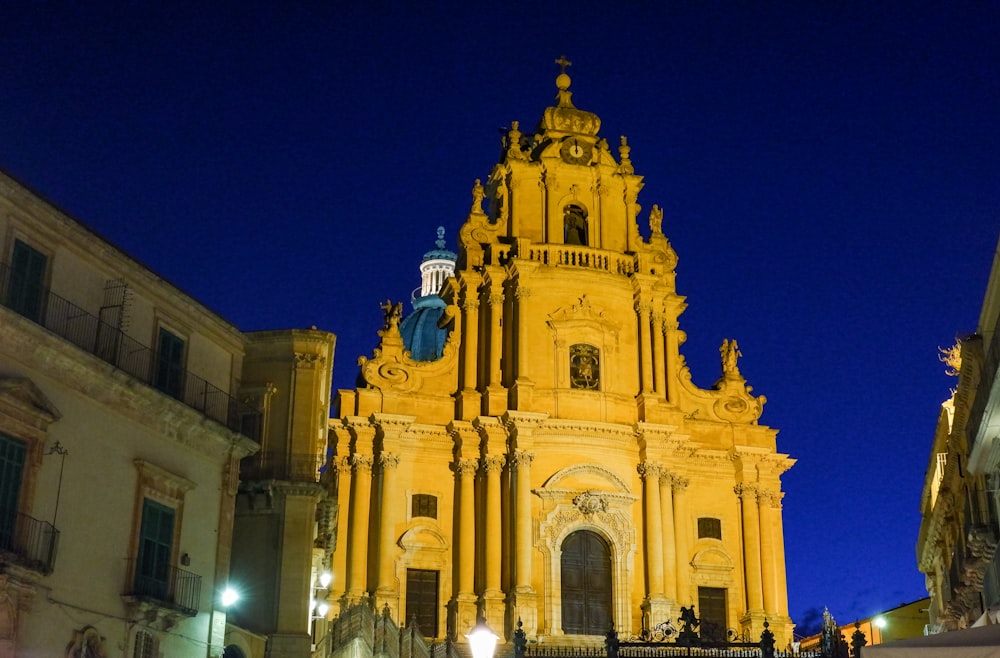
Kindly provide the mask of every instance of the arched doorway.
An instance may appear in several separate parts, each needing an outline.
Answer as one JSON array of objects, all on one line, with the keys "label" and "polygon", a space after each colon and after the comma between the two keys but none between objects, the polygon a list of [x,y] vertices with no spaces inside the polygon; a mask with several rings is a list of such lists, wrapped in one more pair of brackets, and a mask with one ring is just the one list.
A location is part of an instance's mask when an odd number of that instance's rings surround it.
[{"label": "arched doorway", "polygon": [[612,627],[612,597],[611,558],[609,544],[596,533],[586,530],[579,530],[569,535],[562,544],[561,557],[561,581],[562,625],[564,633],[578,635],[603,635]]}]

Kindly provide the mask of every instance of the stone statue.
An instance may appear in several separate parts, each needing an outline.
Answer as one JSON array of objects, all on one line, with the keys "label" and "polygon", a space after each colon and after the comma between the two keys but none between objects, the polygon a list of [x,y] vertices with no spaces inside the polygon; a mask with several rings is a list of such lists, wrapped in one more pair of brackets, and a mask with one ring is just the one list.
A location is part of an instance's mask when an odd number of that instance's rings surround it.
[{"label": "stone statue", "polygon": [[513,159],[524,159],[525,155],[521,149],[521,145],[523,134],[519,129],[519,121],[512,121],[511,127],[507,135],[506,151],[509,157]]},{"label": "stone statue", "polygon": [[720,352],[722,364],[722,371],[724,376],[739,376],[739,372],[737,364],[738,357],[742,356],[735,339],[730,340],[724,339],[720,348]]},{"label": "stone statue", "polygon": [[654,204],[651,210],[649,218],[649,224],[651,232],[655,234],[662,233],[662,229],[663,211],[659,206]]},{"label": "stone statue", "polygon": [[394,305],[389,299],[379,306],[384,311],[385,325],[385,329],[398,329],[399,324],[402,316],[403,306],[402,302],[399,302]]},{"label": "stone statue", "polygon": [[480,180],[478,177],[475,181],[472,191],[473,200],[471,212],[476,213],[483,213],[482,203],[485,196],[485,192]]}]

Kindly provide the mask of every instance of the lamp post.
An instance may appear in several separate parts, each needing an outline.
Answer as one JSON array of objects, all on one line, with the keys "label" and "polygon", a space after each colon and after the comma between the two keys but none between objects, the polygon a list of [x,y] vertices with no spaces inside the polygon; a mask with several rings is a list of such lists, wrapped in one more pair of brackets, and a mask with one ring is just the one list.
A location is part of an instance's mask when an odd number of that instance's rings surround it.
[{"label": "lamp post", "polygon": [[473,629],[465,636],[469,643],[473,658],[493,658],[493,657],[499,637],[486,625],[485,621],[481,619]]},{"label": "lamp post", "polygon": [[57,487],[57,492],[53,516],[52,526],[56,528],[56,523],[60,499],[65,459],[68,452],[57,439],[46,453],[48,455],[57,454],[61,456],[60,468]]}]

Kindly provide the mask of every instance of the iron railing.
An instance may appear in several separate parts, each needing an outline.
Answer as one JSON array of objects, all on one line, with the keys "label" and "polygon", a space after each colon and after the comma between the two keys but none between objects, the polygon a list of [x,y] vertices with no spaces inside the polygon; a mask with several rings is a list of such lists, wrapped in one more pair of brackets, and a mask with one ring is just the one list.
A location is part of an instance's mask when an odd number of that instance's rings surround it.
[{"label": "iron railing", "polygon": [[10,519],[11,523],[0,523],[0,552],[8,556],[14,562],[47,575],[53,571],[58,543],[59,531],[50,523],[36,519],[25,514],[18,513]]},{"label": "iron railing", "polygon": [[128,336],[118,328],[102,321],[82,308],[47,289],[32,290],[29,296],[12,280],[10,267],[0,262],[0,303],[90,353],[126,372],[144,383],[165,393],[232,430],[243,434],[256,441],[259,424],[249,417],[258,416],[259,412],[240,402],[221,389],[184,369],[178,369],[168,377],[163,377],[153,349]]},{"label": "iron railing", "polygon": [[201,593],[201,575],[172,566],[167,567],[164,572],[153,575],[141,574],[137,568],[137,562],[135,558],[127,560],[129,578],[123,595],[144,599],[176,610],[189,616],[197,616]]},{"label": "iron railing", "polygon": [[261,452],[242,459],[240,467],[241,480],[278,480],[296,482],[320,482],[325,461],[322,455],[312,454],[291,454],[271,452]]}]

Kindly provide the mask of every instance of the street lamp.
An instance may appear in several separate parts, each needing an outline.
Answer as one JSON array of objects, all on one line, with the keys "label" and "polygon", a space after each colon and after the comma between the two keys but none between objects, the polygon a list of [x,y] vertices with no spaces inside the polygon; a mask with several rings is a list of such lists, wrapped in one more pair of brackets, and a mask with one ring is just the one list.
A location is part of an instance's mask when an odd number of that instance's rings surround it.
[{"label": "street lamp", "polygon": [[480,620],[474,628],[465,636],[469,642],[473,658],[493,658],[496,646],[499,638],[486,624],[484,620]]},{"label": "street lamp", "polygon": [[237,602],[240,597],[238,592],[231,587],[226,587],[220,597],[223,608],[228,608]]}]

